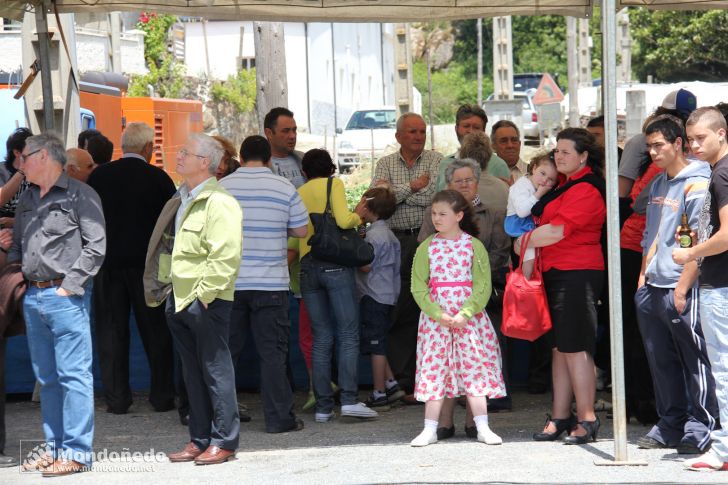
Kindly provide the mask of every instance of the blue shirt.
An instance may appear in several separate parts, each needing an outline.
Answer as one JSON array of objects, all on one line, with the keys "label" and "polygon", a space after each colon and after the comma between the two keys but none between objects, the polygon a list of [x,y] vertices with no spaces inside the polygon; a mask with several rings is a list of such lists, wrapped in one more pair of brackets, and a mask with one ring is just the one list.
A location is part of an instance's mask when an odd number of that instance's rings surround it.
[{"label": "blue shirt", "polygon": [[308,214],[302,200],[292,183],[280,176],[273,174],[268,167],[242,167],[221,180],[220,184],[238,201],[244,213],[243,226],[244,245],[239,273],[235,285],[235,290],[286,291],[289,287],[289,275],[287,263],[287,229],[308,226]]},{"label": "blue shirt", "polygon": [[396,303],[400,290],[400,257],[401,250],[399,242],[384,220],[378,220],[371,224],[367,230],[365,240],[374,247],[374,259],[370,265],[370,271],[366,273],[361,271],[356,272],[357,287],[360,298],[364,296],[369,296],[381,304],[392,305]]}]

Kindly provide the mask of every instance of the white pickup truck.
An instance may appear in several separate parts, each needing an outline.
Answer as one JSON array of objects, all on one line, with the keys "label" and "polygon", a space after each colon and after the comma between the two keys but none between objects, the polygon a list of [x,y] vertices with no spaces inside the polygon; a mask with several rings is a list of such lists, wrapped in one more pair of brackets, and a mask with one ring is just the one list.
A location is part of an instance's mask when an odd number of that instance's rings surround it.
[{"label": "white pickup truck", "polygon": [[373,158],[378,158],[384,154],[387,148],[391,146],[394,152],[397,143],[395,138],[396,124],[396,111],[394,107],[381,107],[375,108],[358,110],[353,113],[348,121],[344,130],[337,129],[337,160],[339,172],[343,173],[364,162],[369,162]]}]

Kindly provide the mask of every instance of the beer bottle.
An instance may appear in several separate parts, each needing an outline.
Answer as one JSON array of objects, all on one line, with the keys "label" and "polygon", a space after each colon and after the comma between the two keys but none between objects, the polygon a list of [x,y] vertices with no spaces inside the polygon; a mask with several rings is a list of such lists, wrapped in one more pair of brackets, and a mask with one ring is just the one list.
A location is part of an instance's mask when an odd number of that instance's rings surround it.
[{"label": "beer bottle", "polygon": [[688,248],[692,246],[692,239],[691,234],[692,230],[691,229],[688,222],[688,217],[686,213],[683,213],[681,219],[681,224],[679,228],[678,233],[679,244],[681,248]]}]

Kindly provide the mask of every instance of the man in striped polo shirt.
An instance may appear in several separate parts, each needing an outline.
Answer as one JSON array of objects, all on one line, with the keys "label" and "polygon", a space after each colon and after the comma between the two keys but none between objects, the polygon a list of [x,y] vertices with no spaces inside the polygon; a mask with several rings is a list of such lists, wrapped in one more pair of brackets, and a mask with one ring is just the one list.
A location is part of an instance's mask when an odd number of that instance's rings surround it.
[{"label": "man in striped polo shirt", "polygon": [[260,136],[249,136],[243,142],[240,149],[241,168],[221,180],[220,184],[238,201],[245,215],[243,229],[245,242],[238,277],[235,284],[235,297],[231,318],[229,346],[235,364],[244,346],[247,330],[251,328],[260,361],[261,375],[261,391],[263,400],[266,432],[277,433],[303,429],[303,422],[293,414],[293,394],[286,370],[290,324],[288,313],[288,299],[289,277],[287,262],[287,237],[305,237],[307,233],[308,213],[293,184],[283,177],[273,174],[270,165],[271,149],[267,140]]}]

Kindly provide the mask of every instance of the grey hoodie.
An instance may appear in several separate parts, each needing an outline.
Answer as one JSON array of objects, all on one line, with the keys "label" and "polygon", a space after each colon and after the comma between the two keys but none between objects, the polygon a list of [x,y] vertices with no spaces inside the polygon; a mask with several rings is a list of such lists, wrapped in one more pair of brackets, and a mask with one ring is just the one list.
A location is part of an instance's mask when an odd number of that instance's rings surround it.
[{"label": "grey hoodie", "polygon": [[659,173],[652,184],[646,214],[646,225],[642,240],[643,254],[647,259],[645,272],[647,283],[653,286],[665,288],[675,288],[684,267],[673,262],[672,249],[679,247],[674,237],[683,213],[687,213],[690,227],[697,230],[698,218],[708,186],[711,171],[708,163],[700,161],[692,161],[673,178],[669,179],[666,172]]}]

